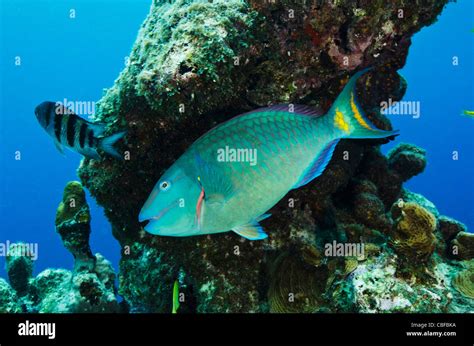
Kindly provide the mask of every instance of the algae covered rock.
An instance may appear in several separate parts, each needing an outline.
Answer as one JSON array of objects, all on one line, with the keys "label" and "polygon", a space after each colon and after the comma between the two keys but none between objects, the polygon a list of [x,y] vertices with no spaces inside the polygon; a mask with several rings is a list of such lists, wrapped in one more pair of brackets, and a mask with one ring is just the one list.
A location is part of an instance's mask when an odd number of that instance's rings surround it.
[{"label": "algae covered rock", "polygon": [[20,297],[27,293],[29,286],[29,282],[32,276],[33,268],[33,260],[31,256],[28,252],[28,246],[23,243],[18,243],[14,244],[11,244],[6,258],[6,266],[7,274],[11,285]]},{"label": "algae covered rock", "polygon": [[[120,312],[121,308],[117,300],[113,283],[111,281],[110,269],[107,268],[100,276],[93,272],[84,272],[74,273],[64,269],[48,269],[40,273],[32,282],[33,289],[35,293],[35,307],[38,312],[43,313],[80,313],[87,312],[91,313],[106,312]],[[97,256],[100,261],[102,269],[108,265],[99,253]]]},{"label": "algae covered rock", "polygon": [[61,237],[63,244],[72,254],[75,260],[75,270],[79,271],[85,269],[92,269],[95,263],[95,259],[90,248],[89,242],[90,232],[90,216],[89,207],[86,201],[85,191],[80,183],[75,181],[71,181],[65,187],[62,200],[57,210],[55,223],[57,231]]},{"label": "algae covered rock", "polygon": [[352,283],[354,288],[354,294],[358,312],[367,313],[384,313],[403,312],[407,313],[420,312],[432,313],[447,312],[451,311],[452,294],[448,293],[448,284],[449,280],[443,271],[436,268],[433,272],[433,276],[434,284],[408,281],[395,275],[398,269],[398,260],[397,255],[393,253],[388,249],[386,253],[371,259],[359,265],[357,269],[351,274],[349,279]]},{"label": "algae covered rock", "polygon": [[19,313],[23,311],[18,303],[17,305],[18,298],[15,292],[12,288],[4,279],[0,278],[0,313]]},{"label": "algae covered rock", "polygon": [[467,230],[466,226],[462,223],[449,217],[443,215],[438,217],[438,227],[445,241],[449,241],[453,239],[458,233],[462,232],[466,232]]},{"label": "algae covered rock", "polygon": [[172,303],[171,294],[174,281],[178,278],[179,268],[164,260],[164,254],[153,248],[143,247],[136,242],[129,250],[130,254],[125,255],[120,264],[121,268],[119,279],[119,292],[124,298],[130,306],[130,312],[170,312],[172,308]]},{"label": "algae covered rock", "polygon": [[406,143],[400,143],[388,153],[388,158],[389,168],[397,172],[404,182],[412,177],[419,174],[423,172],[426,166],[426,151],[423,149],[415,145]]},{"label": "algae covered rock", "polygon": [[474,234],[462,231],[457,234],[455,238],[451,243],[451,248],[450,250],[455,257],[462,260],[469,260],[474,258]]},{"label": "algae covered rock", "polygon": [[396,202],[403,203],[409,202],[417,204],[421,206],[427,210],[433,215],[437,218],[439,216],[439,212],[433,202],[432,203],[429,199],[422,195],[417,193],[412,192],[405,188],[404,189],[403,187],[400,195],[400,199]]}]

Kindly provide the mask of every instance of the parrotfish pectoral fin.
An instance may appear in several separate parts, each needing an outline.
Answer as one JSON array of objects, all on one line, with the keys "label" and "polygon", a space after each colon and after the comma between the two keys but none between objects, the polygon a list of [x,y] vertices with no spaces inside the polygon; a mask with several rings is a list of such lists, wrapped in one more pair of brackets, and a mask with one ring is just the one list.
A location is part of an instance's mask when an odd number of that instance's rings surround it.
[{"label": "parrotfish pectoral fin", "polygon": [[243,226],[236,227],[232,230],[236,233],[245,238],[251,240],[261,240],[267,238],[268,236],[264,231],[260,224],[258,222],[267,218],[271,216],[270,214],[264,214],[255,220],[255,221]]},{"label": "parrotfish pectoral fin", "polygon": [[100,142],[100,149],[101,149],[108,154],[118,159],[122,159],[123,161],[123,155],[120,154],[114,147],[115,143],[127,134],[126,130],[101,139]]},{"label": "parrotfish pectoral fin", "polygon": [[59,152],[63,155],[64,155],[64,148],[62,144],[60,143],[58,142],[60,141],[55,140],[54,142],[55,146]]},{"label": "parrotfish pectoral fin", "polygon": [[219,170],[216,166],[205,161],[203,159],[198,153],[195,154],[196,164],[200,173],[200,181],[205,192],[206,196],[206,202],[214,196],[222,196],[222,200],[219,202],[223,203],[227,200],[232,196],[234,192],[234,188],[231,180],[225,177]]},{"label": "parrotfish pectoral fin", "polygon": [[212,194],[210,195],[206,195],[205,200],[206,206],[212,208],[221,208],[223,207],[225,203],[225,199],[224,195],[220,194]]},{"label": "parrotfish pectoral fin", "polygon": [[330,142],[321,152],[316,158],[314,162],[308,167],[302,175],[298,182],[292,187],[295,189],[305,185],[322,174],[332,157],[334,151],[340,139],[337,139]]},{"label": "parrotfish pectoral fin", "polygon": [[363,110],[358,103],[356,98],[356,83],[359,77],[371,69],[365,69],[352,76],[339,95],[328,113],[330,116],[334,116],[334,123],[343,133],[342,138],[362,139],[375,138],[385,138],[397,135],[399,131],[385,131],[377,128],[366,116]]}]

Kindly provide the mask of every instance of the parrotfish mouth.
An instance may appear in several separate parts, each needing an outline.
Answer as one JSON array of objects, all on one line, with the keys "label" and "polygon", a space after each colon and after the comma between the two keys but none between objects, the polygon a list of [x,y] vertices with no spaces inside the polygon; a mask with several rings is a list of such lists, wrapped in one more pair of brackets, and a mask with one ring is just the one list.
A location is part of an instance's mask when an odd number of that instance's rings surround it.
[{"label": "parrotfish mouth", "polygon": [[172,203],[167,207],[164,208],[156,214],[151,216],[147,215],[146,216],[148,210],[146,208],[142,209],[142,210],[139,215],[139,222],[158,220],[160,219],[173,208],[178,204],[178,203],[177,199],[176,201]]}]

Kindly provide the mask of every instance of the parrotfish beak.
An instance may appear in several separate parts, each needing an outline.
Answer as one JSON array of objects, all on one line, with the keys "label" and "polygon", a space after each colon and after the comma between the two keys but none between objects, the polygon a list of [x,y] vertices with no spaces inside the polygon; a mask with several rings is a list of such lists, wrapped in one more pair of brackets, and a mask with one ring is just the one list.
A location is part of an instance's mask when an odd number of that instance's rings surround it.
[{"label": "parrotfish beak", "polygon": [[147,225],[145,225],[144,229],[149,233],[156,235],[160,234],[159,220],[150,220]]}]

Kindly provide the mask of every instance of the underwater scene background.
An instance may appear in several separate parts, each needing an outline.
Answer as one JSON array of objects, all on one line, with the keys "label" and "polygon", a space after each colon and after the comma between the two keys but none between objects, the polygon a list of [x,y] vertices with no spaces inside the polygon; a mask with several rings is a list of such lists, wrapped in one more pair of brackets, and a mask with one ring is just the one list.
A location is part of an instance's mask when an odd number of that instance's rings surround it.
[{"label": "underwater scene background", "polygon": [[[400,0],[384,7],[369,2],[357,9],[355,1],[301,5],[291,1],[164,1],[147,1],[104,1],[1,0],[0,38],[0,244],[19,242],[38,245],[32,273],[25,256],[0,257],[0,277],[11,283],[0,282],[0,312],[173,312],[216,312],[473,312],[474,300],[473,228],[474,117],[462,112],[474,109],[473,1],[463,0],[443,6],[446,1],[430,1],[402,6]],[[380,66],[370,90],[359,96],[370,120],[380,129],[399,129],[399,136],[388,142],[345,141],[339,145],[325,173],[307,186],[290,192],[271,212],[273,217],[261,222],[269,239],[250,241],[232,233],[181,238],[162,237],[145,233],[137,215],[159,177],[202,133],[233,116],[272,103],[306,104],[327,110],[354,71],[371,66]],[[129,134],[117,147],[130,152],[130,163],[106,157],[95,162],[69,150],[61,155],[34,116],[34,107],[46,100],[62,102],[85,102],[87,110],[78,115],[108,124],[109,134],[125,128]],[[90,249],[99,254],[93,264],[77,265],[80,260],[88,261],[87,238],[78,240],[74,224],[83,222],[59,209],[65,187],[71,181],[81,181],[87,198],[83,201],[81,185],[69,185],[69,192],[90,209]],[[362,256],[324,254],[329,245],[363,243],[366,249]],[[382,114],[376,110],[387,99],[404,101],[409,111],[398,115],[395,105]],[[347,166],[336,162],[346,149],[359,159]],[[177,304],[175,286],[183,296]],[[75,219],[71,227],[60,222]],[[247,67],[239,69],[234,57]]]}]

